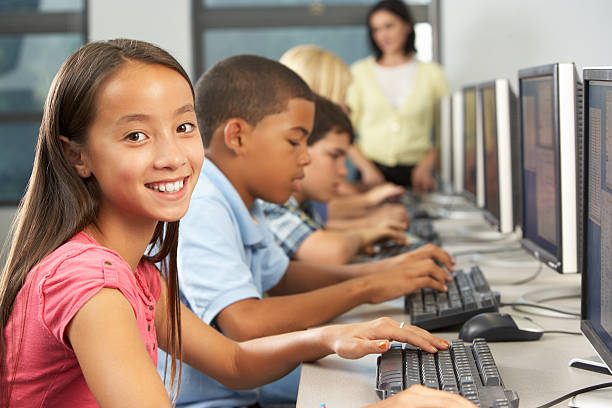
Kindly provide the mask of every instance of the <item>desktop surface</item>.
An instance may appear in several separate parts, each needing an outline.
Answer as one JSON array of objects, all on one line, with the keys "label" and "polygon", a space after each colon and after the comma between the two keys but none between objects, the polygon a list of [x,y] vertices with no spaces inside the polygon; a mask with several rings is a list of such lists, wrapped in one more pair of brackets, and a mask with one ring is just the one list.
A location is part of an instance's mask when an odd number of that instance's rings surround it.
[{"label": "desktop surface", "polygon": [[[570,359],[577,356],[589,356],[595,353],[584,336],[546,333],[540,340],[529,342],[505,342],[489,344],[505,386],[517,392],[521,407],[532,407],[542,404],[573,390],[611,380],[608,376],[567,366]],[[375,389],[377,355],[370,355],[358,360],[345,360],[333,355],[312,363],[303,364],[297,406],[307,408],[324,404],[330,407],[359,407],[379,401]],[[560,275],[547,268],[537,279],[524,285],[515,286],[511,284],[533,274],[535,268],[491,268],[483,264],[481,267],[493,290],[500,291],[503,302],[510,302],[529,290],[544,288],[552,286],[575,287],[579,285],[580,275]],[[404,310],[403,299],[399,298],[379,305],[362,305],[337,318],[333,323],[350,323],[364,321],[386,316],[408,323],[409,317]],[[533,316],[516,311],[504,306],[500,311],[519,315],[530,316],[547,330],[562,330],[579,331],[579,319],[563,319],[541,316]],[[457,221],[441,220],[434,223],[444,239],[444,231],[450,231],[457,227]],[[567,299],[549,303],[549,305],[578,308],[579,299]],[[449,341],[458,338],[458,327],[453,331],[434,331],[436,335]],[[457,269],[470,267],[469,257],[458,258]],[[462,243],[447,247],[448,250],[461,250],[475,246]],[[566,401],[557,406],[567,406]]]}]

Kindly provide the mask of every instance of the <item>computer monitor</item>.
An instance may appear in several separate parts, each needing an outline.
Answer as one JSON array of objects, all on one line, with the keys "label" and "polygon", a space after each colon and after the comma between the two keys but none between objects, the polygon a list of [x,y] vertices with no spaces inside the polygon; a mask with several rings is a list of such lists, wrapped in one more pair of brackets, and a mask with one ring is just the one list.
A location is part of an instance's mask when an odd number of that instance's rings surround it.
[{"label": "computer monitor", "polygon": [[462,194],[471,202],[479,207],[484,206],[484,188],[482,154],[482,135],[478,128],[478,118],[479,114],[478,109],[477,90],[476,86],[470,86],[463,89],[463,176],[463,187]]},{"label": "computer monitor", "polygon": [[577,229],[577,157],[576,153],[577,137],[577,99],[580,83],[573,63],[558,63],[519,70],[519,88],[521,149],[522,185],[522,246],[540,260],[560,273],[574,273],[578,271]]},{"label": "computer monitor", "polygon": [[513,232],[520,221],[519,213],[520,203],[520,145],[517,125],[516,96],[513,92],[507,79],[499,79],[479,84],[477,89],[480,108],[479,125],[482,130],[484,173],[484,218],[502,233],[508,233]]},{"label": "computer monitor", "polygon": [[452,192],[452,137],[451,114],[451,96],[443,96],[438,102],[436,112],[436,116],[434,129],[436,144],[436,161],[435,174],[439,184],[438,189],[443,193],[448,194]]},{"label": "computer monitor", "polygon": [[464,131],[464,115],[460,113],[464,111],[463,102],[463,94],[460,90],[452,94],[451,107],[452,114],[451,118],[452,122],[452,176],[453,193],[460,194],[464,191]]},{"label": "computer monitor", "polygon": [[608,368],[612,368],[612,68],[587,68],[583,70],[585,100],[583,114],[585,120],[584,133],[586,144],[583,151],[584,157],[582,168],[584,173],[582,222],[584,226],[581,238],[583,255],[581,264],[582,286],[581,330]]}]

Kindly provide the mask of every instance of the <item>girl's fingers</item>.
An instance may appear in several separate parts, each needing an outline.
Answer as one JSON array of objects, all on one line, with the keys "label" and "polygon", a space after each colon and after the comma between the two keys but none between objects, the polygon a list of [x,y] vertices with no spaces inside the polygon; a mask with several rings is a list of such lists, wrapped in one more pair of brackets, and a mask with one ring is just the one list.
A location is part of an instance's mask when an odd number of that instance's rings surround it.
[{"label": "girl's fingers", "polygon": [[411,344],[420,348],[425,351],[434,353],[441,349],[446,349],[449,347],[448,342],[418,327],[410,325],[402,324],[392,319],[384,318],[375,321],[375,326],[382,328],[376,331],[375,336],[383,339],[387,338],[391,340],[398,341]]}]

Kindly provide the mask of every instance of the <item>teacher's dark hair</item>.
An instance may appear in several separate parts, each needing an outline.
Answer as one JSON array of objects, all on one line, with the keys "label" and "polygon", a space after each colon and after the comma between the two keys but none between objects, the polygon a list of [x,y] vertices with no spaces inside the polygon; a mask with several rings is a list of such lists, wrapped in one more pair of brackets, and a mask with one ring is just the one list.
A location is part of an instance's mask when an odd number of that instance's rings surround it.
[{"label": "teacher's dark hair", "polygon": [[411,30],[406,38],[404,48],[405,55],[416,53],[415,40],[414,20],[408,8],[404,2],[400,0],[382,0],[375,4],[368,12],[366,22],[368,29],[368,35],[371,47],[377,60],[382,59],[382,51],[376,43],[373,37],[372,29],[370,23],[371,16],[377,11],[384,10],[392,13],[400,17],[403,21],[411,26]]}]

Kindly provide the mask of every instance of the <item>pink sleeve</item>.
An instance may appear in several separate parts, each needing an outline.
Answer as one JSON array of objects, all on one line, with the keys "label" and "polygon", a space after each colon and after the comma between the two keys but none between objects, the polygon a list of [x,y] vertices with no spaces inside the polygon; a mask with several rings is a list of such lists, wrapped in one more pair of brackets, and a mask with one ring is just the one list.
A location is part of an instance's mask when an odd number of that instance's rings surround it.
[{"label": "pink sleeve", "polygon": [[39,289],[41,317],[43,324],[55,339],[70,348],[65,335],[66,328],[81,307],[93,297],[101,288],[120,288],[120,272],[124,268],[129,268],[125,262],[115,254],[98,247],[99,248],[90,248],[62,262],[42,278]]}]

